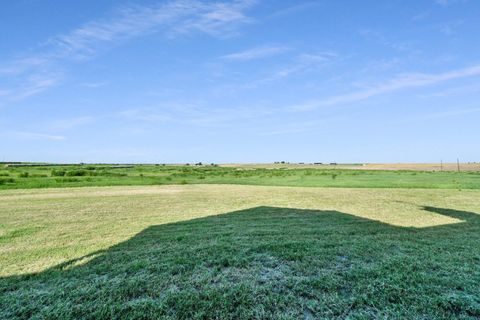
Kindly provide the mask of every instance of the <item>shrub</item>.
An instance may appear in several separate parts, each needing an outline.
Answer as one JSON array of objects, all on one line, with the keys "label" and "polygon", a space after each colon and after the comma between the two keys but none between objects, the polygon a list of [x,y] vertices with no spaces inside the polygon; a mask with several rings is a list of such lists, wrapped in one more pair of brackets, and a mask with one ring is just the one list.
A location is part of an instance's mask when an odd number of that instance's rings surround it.
[{"label": "shrub", "polygon": [[23,178],[28,178],[29,176],[29,172],[23,172],[19,174],[18,177]]},{"label": "shrub", "polygon": [[[121,177],[128,176],[128,174],[127,173],[113,172],[102,170],[100,171],[88,171],[84,173],[84,175],[93,176],[98,176],[115,177]],[[139,176],[143,175],[143,173],[142,172]]]},{"label": "shrub", "polygon": [[6,184],[9,183],[14,183],[16,182],[15,179],[11,178],[0,178],[0,185]]},{"label": "shrub", "polygon": [[0,172],[0,176],[5,177],[11,175],[7,172]]},{"label": "shrub", "polygon": [[68,178],[59,178],[55,179],[55,181],[60,183],[69,182],[79,182],[80,180],[81,179],[70,177]]},{"label": "shrub", "polygon": [[71,171],[67,171],[65,174],[65,176],[71,176],[69,177],[76,176],[85,176],[89,173],[87,171],[83,170],[73,170]]},{"label": "shrub", "polygon": [[53,169],[50,174],[53,177],[61,177],[65,176],[65,170],[61,170]]}]

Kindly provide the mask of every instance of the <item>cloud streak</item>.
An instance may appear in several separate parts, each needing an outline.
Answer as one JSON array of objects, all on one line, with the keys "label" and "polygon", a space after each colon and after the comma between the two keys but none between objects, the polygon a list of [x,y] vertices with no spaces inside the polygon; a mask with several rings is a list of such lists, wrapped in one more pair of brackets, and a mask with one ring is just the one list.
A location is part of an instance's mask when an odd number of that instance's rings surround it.
[{"label": "cloud streak", "polygon": [[467,1],[465,0],[435,0],[435,3],[439,5],[444,7],[457,3],[462,3]]},{"label": "cloud streak", "polygon": [[153,6],[131,6],[118,9],[107,18],[101,20],[89,22],[65,34],[51,38],[33,55],[15,59],[4,65],[0,65],[0,80],[5,79],[12,87],[2,89],[2,96],[8,100],[20,100],[48,89],[58,84],[65,62],[77,62],[92,58],[100,52],[118,43],[122,43],[134,38],[150,34],[160,33],[170,38],[193,33],[205,33],[213,36],[224,37],[233,32],[237,27],[250,21],[245,12],[255,4],[255,0],[236,0],[228,2],[204,2],[196,0],[176,0]]},{"label": "cloud streak", "polygon": [[362,90],[335,96],[320,100],[312,101],[307,103],[289,107],[289,109],[296,111],[306,111],[316,109],[322,107],[334,106],[338,105],[354,103],[384,94],[407,89],[422,87],[452,80],[475,76],[480,76],[480,65],[479,65],[438,74],[427,74],[419,73],[402,75],[378,85]]},{"label": "cloud streak", "polygon": [[283,53],[289,50],[289,47],[281,46],[268,45],[264,46],[257,47],[243,51],[222,56],[221,59],[232,61],[247,61],[269,57]]},{"label": "cloud streak", "polygon": [[23,140],[44,140],[59,141],[67,139],[64,136],[47,134],[34,132],[18,131],[11,131],[3,134],[3,135],[8,137],[9,138],[13,138]]},{"label": "cloud streak", "polygon": [[238,92],[244,90],[256,89],[265,85],[266,85],[287,79],[294,76],[309,72],[318,72],[322,68],[336,62],[341,56],[334,52],[324,51],[325,52],[301,53],[296,55],[286,64],[281,67],[266,74],[261,77],[256,78],[249,81],[243,81],[239,83],[228,84],[217,88],[219,88],[222,94],[226,93]]}]

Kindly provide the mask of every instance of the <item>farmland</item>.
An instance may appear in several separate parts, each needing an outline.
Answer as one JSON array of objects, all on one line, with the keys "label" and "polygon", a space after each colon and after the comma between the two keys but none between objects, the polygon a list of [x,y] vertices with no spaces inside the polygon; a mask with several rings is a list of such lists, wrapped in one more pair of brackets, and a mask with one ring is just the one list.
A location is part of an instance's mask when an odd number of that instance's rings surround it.
[{"label": "farmland", "polygon": [[[143,166],[129,168],[85,167],[18,167],[2,169],[19,184],[4,184],[0,196],[0,319],[52,318],[71,319],[125,318],[194,319],[217,318],[227,319],[274,318],[292,319],[339,318],[446,318],[475,319],[480,317],[480,194],[478,173],[299,169],[256,169],[213,167]],[[107,172],[119,175],[62,175],[79,181],[57,181],[51,170]]]},{"label": "farmland", "polygon": [[254,166],[228,166],[204,165],[200,166],[144,165],[117,166],[113,165],[63,165],[50,166],[6,166],[0,167],[0,189],[60,187],[105,186],[163,185],[178,184],[231,184],[277,186],[318,187],[409,188],[462,189],[480,189],[480,171],[443,171],[379,170],[350,169],[340,166],[300,167],[292,165]]}]

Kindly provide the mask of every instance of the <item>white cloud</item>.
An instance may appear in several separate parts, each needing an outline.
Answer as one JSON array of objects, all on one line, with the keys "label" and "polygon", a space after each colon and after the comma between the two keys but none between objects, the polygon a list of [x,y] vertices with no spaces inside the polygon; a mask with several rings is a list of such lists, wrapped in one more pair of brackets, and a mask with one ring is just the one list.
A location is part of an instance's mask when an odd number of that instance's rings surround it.
[{"label": "white cloud", "polygon": [[116,118],[121,119],[130,123],[143,123],[155,125],[170,123],[178,125],[218,127],[230,127],[233,123],[237,123],[238,121],[255,120],[264,116],[273,114],[276,110],[267,108],[263,105],[259,104],[254,108],[251,106],[233,106],[223,105],[219,107],[209,104],[207,104],[203,101],[182,101],[169,102],[165,101],[157,106],[149,107],[138,107],[127,109],[112,115],[112,118]]},{"label": "white cloud", "polygon": [[473,76],[480,76],[480,65],[438,74],[425,74],[419,73],[402,75],[385,82],[366,89],[335,96],[325,99],[313,101],[303,104],[289,107],[289,109],[300,111],[310,110],[326,106],[332,106],[357,102],[360,101],[383,94],[404,89],[427,86],[446,81]]},{"label": "white cloud", "polygon": [[193,10],[191,17],[189,17],[171,27],[169,33],[174,36],[179,33],[188,33],[194,31],[198,31],[220,37],[228,37],[229,33],[233,32],[234,28],[240,24],[243,24],[251,21],[251,19],[245,15],[244,11],[256,4],[257,0],[236,0],[229,2],[212,2],[208,3],[199,1],[187,1],[186,3],[187,7]]},{"label": "white cloud", "polygon": [[448,97],[458,95],[473,93],[477,93],[480,92],[480,83],[475,83],[466,85],[462,86],[459,86],[448,89],[441,90],[437,92],[427,94],[423,94],[419,97],[425,98],[436,97]]},{"label": "white cloud", "polygon": [[411,40],[408,42],[400,41],[396,39],[393,39],[388,35],[381,31],[376,30],[372,29],[362,29],[358,31],[358,34],[366,40],[370,41],[403,53],[407,52],[414,53],[417,51],[412,44]]},{"label": "white cloud", "polygon": [[310,128],[301,127],[303,128],[294,128],[277,130],[267,131],[260,132],[259,135],[265,136],[284,135],[288,135],[306,132]]},{"label": "white cloud", "polygon": [[106,82],[97,82],[81,83],[80,86],[83,87],[87,88],[96,89],[108,85],[108,82],[104,81]]},{"label": "white cloud", "polygon": [[406,123],[410,124],[414,121],[419,121],[423,122],[431,120],[435,120],[448,119],[457,117],[466,116],[471,114],[480,113],[480,108],[472,108],[464,109],[460,106],[456,107],[458,108],[452,107],[449,108],[450,110],[441,111],[432,113],[417,114],[413,116],[410,115],[404,118],[397,119],[393,119],[389,124],[399,124]]},{"label": "white cloud", "polygon": [[451,5],[457,3],[467,2],[469,0],[435,0],[435,3],[442,6],[447,7],[445,6]]},{"label": "white cloud", "polygon": [[99,116],[93,117],[95,116],[82,116],[78,117],[61,119],[51,122],[47,125],[50,130],[60,131],[69,130],[86,125],[93,123],[103,118],[103,117]]},{"label": "white cloud", "polygon": [[458,32],[457,30],[465,23],[465,20],[462,19],[460,20],[451,21],[441,26],[440,27],[440,33],[441,31],[444,35],[449,36],[454,34]]},{"label": "white cloud", "polygon": [[245,23],[248,19],[243,12],[254,3],[250,1],[216,2],[209,3],[193,0],[178,0],[151,7],[135,6],[120,9],[114,17],[103,21],[94,21],[74,30],[68,34],[51,40],[56,46],[60,47],[63,54],[71,54],[81,57],[90,55],[98,50],[98,46],[110,42],[128,39],[145,34],[163,31],[171,36],[180,33],[199,31],[215,35],[223,32],[233,24]]},{"label": "white cloud", "polygon": [[229,60],[234,61],[247,61],[257,59],[264,58],[280,54],[288,50],[289,48],[284,46],[267,45],[263,46],[257,47],[243,51],[222,56],[221,59]]},{"label": "white cloud", "polygon": [[59,84],[61,80],[61,76],[57,74],[32,74],[24,79],[24,83],[18,85],[15,89],[11,90],[9,94],[10,100],[16,101],[21,100],[36,94],[44,91]]},{"label": "white cloud", "polygon": [[174,121],[174,118],[162,111],[153,110],[137,108],[135,109],[131,109],[120,111],[117,116],[123,119],[131,121],[138,121],[151,123],[156,124]]},{"label": "white cloud", "polygon": [[235,0],[228,2],[204,2],[196,0],[177,0],[153,6],[132,6],[119,9],[105,19],[89,22],[67,33],[52,38],[35,54],[15,59],[0,67],[0,80],[5,77],[6,82],[11,84],[11,88],[7,88],[8,95],[2,94],[9,100],[19,100],[41,92],[59,83],[59,77],[40,80],[46,74],[59,74],[63,64],[68,61],[79,61],[93,57],[100,51],[114,44],[151,33],[161,33],[169,37],[174,37],[186,33],[201,32],[216,36],[224,36],[240,25],[251,20],[244,14],[246,10],[256,3],[252,0]]},{"label": "white cloud", "polygon": [[472,108],[470,109],[459,109],[451,111],[447,111],[435,113],[430,114],[425,116],[425,118],[449,118],[457,116],[465,115],[474,113],[478,113],[480,112],[480,108]]},{"label": "white cloud", "polygon": [[43,57],[39,56],[37,57],[31,56],[33,57],[28,57],[19,59],[15,59],[5,66],[0,67],[0,75],[13,76],[21,74],[29,71],[38,67],[43,67],[47,65],[49,61],[48,57]]},{"label": "white cloud", "polygon": [[33,132],[17,131],[13,131],[2,134],[8,138],[12,138],[24,140],[48,140],[57,141],[64,140],[67,139],[63,136],[59,135],[55,135],[40,133]]},{"label": "white cloud", "polygon": [[240,90],[253,89],[272,83],[286,79],[295,75],[313,71],[317,71],[329,64],[334,63],[340,56],[333,52],[324,51],[326,52],[304,53],[299,54],[292,58],[289,63],[274,70],[256,79],[251,80],[247,82],[245,81],[239,84],[230,84],[220,87],[220,91],[223,93],[228,92],[239,92]]},{"label": "white cloud", "polygon": [[447,0],[435,0],[435,4],[436,3],[440,5],[444,6],[448,5],[449,1]]},{"label": "white cloud", "polygon": [[300,12],[315,8],[316,7],[325,4],[320,1],[316,0],[311,0],[313,1],[309,1],[295,4],[291,6],[284,8],[282,8],[270,14],[265,18],[268,19],[272,19],[283,18],[290,15],[294,14],[298,14]]}]

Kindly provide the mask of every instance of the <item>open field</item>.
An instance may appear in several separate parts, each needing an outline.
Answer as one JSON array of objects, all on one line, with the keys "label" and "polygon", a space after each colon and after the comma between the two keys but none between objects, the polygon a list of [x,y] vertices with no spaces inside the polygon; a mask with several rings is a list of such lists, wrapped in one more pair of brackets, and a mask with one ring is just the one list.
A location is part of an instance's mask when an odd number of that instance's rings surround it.
[{"label": "open field", "polygon": [[52,318],[65,319],[131,318],[230,319],[272,318],[281,319],[348,318],[368,318],[479,319],[480,310],[480,190],[436,189],[320,188],[226,185],[206,185],[139,186],[16,190],[0,190],[0,319]]},{"label": "open field", "polygon": [[457,163],[446,163],[442,164],[436,163],[437,164],[421,163],[414,163],[410,164],[406,163],[400,163],[398,164],[366,164],[362,166],[362,169],[367,170],[403,170],[426,171],[457,171],[459,166],[460,171],[480,171],[480,163],[460,163],[458,166]]},{"label": "open field", "polygon": [[119,166],[111,165],[80,165],[60,166],[42,166],[0,167],[0,189],[39,188],[95,186],[116,186],[183,184],[238,184],[247,185],[320,187],[418,188],[453,189],[480,189],[480,171],[444,172],[395,170],[379,170],[326,168],[297,168],[290,165],[283,167],[270,167],[266,168],[245,166],[239,167],[207,166],[184,166],[138,165]]},{"label": "open field", "polygon": [[390,170],[397,171],[401,170],[418,171],[458,171],[458,167],[460,167],[460,171],[480,171],[480,163],[461,163],[458,165],[454,163],[389,163],[384,164],[378,163],[354,164],[323,164],[301,163],[260,163],[256,164],[221,164],[222,167],[245,168],[253,168],[260,169],[264,168],[269,169],[279,169],[283,168],[294,169],[341,169],[364,170]]}]

